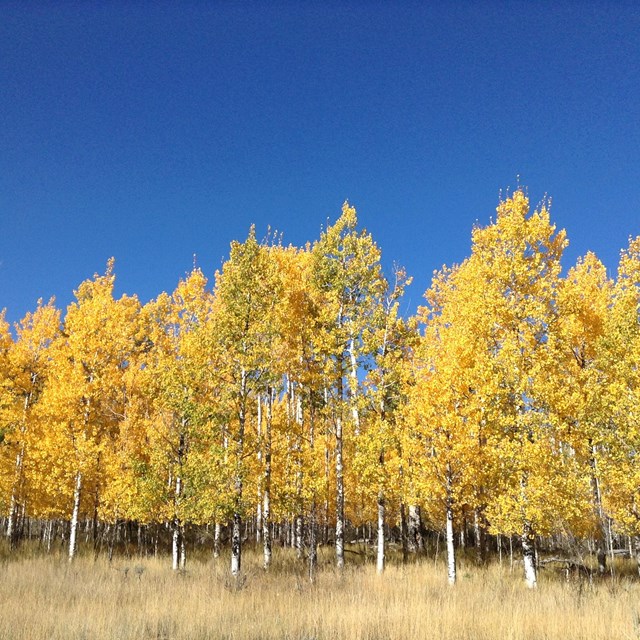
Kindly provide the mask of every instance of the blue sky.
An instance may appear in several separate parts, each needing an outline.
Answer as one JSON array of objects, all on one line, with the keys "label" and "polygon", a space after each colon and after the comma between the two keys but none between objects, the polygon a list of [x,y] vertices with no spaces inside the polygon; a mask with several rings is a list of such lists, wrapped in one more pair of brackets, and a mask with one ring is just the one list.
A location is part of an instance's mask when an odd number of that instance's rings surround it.
[{"label": "blue sky", "polygon": [[76,287],[115,255],[118,292],[136,293],[145,301],[175,286],[196,261],[210,277],[228,254],[230,240],[245,238],[252,222],[262,236],[269,226],[283,232],[285,243],[301,244],[318,237],[322,225],[337,218],[345,198],[357,207],[360,221],[382,248],[385,264],[402,263],[415,280],[408,293],[407,311],[418,305],[435,269],[468,256],[473,223],[487,224],[497,205],[500,189],[526,184],[534,206],[546,193],[553,197],[552,218],[567,231],[570,243],[563,262],[567,267],[588,250],[594,250],[612,271],[629,236],[640,234],[640,15],[637,3],[549,2],[302,2],[2,2],[0,9],[0,303],[12,321],[54,294],[64,308]]}]

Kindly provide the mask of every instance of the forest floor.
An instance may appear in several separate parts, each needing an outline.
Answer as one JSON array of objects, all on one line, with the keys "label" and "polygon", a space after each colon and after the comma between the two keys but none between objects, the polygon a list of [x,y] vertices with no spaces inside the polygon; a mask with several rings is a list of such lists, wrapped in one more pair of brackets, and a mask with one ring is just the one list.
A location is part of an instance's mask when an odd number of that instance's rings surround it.
[{"label": "forest floor", "polygon": [[325,550],[315,584],[309,582],[305,568],[290,550],[276,549],[272,571],[263,572],[257,550],[244,554],[244,572],[240,581],[232,580],[228,572],[228,557],[192,559],[184,572],[173,573],[169,558],[114,558],[112,562],[82,553],[71,566],[62,553],[47,555],[26,549],[11,557],[0,553],[0,640],[202,640],[206,639],[251,640],[379,640],[386,639],[409,640],[510,640],[640,639],[640,581],[632,575],[633,565],[619,564],[616,577],[566,579],[561,572],[548,569],[541,571],[538,589],[531,591],[524,586],[520,566],[494,563],[478,569],[471,560],[460,562],[458,584],[452,589],[447,584],[444,562],[423,558],[406,565],[393,561],[382,577],[376,574],[374,564],[350,564],[341,574],[333,568],[329,550]]}]

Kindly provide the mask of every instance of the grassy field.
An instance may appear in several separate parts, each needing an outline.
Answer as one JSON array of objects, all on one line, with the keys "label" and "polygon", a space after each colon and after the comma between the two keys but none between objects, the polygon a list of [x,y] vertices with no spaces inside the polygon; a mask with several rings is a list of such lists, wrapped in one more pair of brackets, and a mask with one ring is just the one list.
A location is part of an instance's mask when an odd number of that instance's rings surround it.
[{"label": "grassy field", "polygon": [[148,639],[320,640],[325,639],[472,640],[493,639],[618,639],[640,638],[640,582],[631,577],[565,581],[558,573],[542,572],[538,590],[530,593],[523,584],[519,569],[511,573],[508,565],[479,568],[461,562],[459,582],[454,589],[447,586],[444,566],[427,559],[405,566],[394,565],[380,578],[372,565],[350,566],[340,575],[332,568],[328,552],[314,585],[310,584],[303,569],[288,552],[277,550],[272,571],[267,574],[260,569],[260,555],[250,552],[245,555],[245,575],[238,585],[228,577],[227,558],[192,560],[184,574],[173,574],[169,559],[116,559],[112,562],[80,556],[71,567],[63,555],[44,556],[24,550],[15,558],[2,557],[0,569],[0,638],[9,640]]}]

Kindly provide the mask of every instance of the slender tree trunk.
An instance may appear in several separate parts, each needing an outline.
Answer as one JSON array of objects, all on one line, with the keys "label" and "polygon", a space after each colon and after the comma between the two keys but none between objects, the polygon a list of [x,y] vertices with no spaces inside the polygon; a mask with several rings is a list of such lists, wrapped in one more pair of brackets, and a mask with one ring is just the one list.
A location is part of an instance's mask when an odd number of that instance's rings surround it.
[{"label": "slender tree trunk", "polygon": [[453,485],[451,469],[449,464],[447,464],[446,491],[446,535],[448,581],[451,586],[455,585],[457,576],[456,571],[456,555],[454,535],[453,516],[453,493],[452,489]]},{"label": "slender tree trunk", "polygon": [[409,549],[408,540],[408,531],[406,513],[406,505],[401,501],[400,508],[400,517],[401,537],[402,553],[403,563],[406,563],[408,560]]},{"label": "slender tree trunk", "polygon": [[343,443],[342,420],[339,416],[336,420],[336,521],[335,539],[336,555],[336,562],[339,569],[344,569],[344,527],[345,523],[344,508],[344,488],[343,465]]},{"label": "slender tree trunk", "polygon": [[384,529],[385,525],[385,499],[383,489],[380,489],[378,493],[377,502],[377,561],[376,565],[378,574],[383,574],[385,567],[385,533]]},{"label": "slender tree trunk", "polygon": [[263,529],[262,533],[263,545],[263,566],[265,570],[269,569],[272,559],[272,546],[270,509],[271,485],[271,477],[272,455],[271,451],[272,425],[272,405],[273,397],[271,389],[268,390],[267,405],[266,427],[264,437],[264,469],[263,492],[262,523]]},{"label": "slender tree trunk", "polygon": [[416,505],[409,505],[408,530],[408,536],[409,550],[411,553],[415,553],[423,549],[422,524],[421,519],[420,508]]},{"label": "slender tree trunk", "polygon": [[186,550],[185,531],[184,524],[181,524],[180,529],[180,545],[179,549],[180,553],[179,558],[179,567],[181,571],[184,571],[186,567]]},{"label": "slender tree trunk", "polygon": [[[330,530],[329,515],[330,491],[331,491],[330,482],[331,454],[329,444],[330,430],[325,422],[324,455],[324,478],[323,493],[322,516],[322,536],[321,541],[323,545],[327,545],[329,541],[329,528]],[[323,391],[325,406],[329,406],[329,396],[328,389],[325,387]]]},{"label": "slender tree trunk", "polygon": [[242,518],[240,510],[242,505],[243,486],[242,467],[242,460],[244,445],[244,439],[246,416],[247,381],[246,372],[243,368],[241,372],[240,403],[238,415],[239,424],[238,437],[236,444],[236,463],[235,490],[235,508],[232,523],[231,552],[231,575],[238,576],[241,570],[242,536]]},{"label": "slender tree trunk", "polygon": [[535,537],[531,526],[529,523],[525,523],[521,539],[524,567],[525,579],[526,583],[529,588],[535,588],[537,585],[537,575],[535,557],[535,548],[534,543]]},{"label": "slender tree trunk", "polygon": [[484,560],[484,529],[481,522],[480,510],[477,507],[474,511],[474,541],[476,556],[476,564],[483,564]]},{"label": "slender tree trunk", "polygon": [[[25,436],[27,425],[27,416],[32,396],[32,392],[28,392],[25,397],[22,415],[22,423],[20,428],[21,438],[21,442],[20,449],[16,456],[15,472],[10,501],[9,515],[6,535],[10,543],[10,549],[14,547],[17,540],[16,531],[16,520],[18,508],[19,497],[23,482],[23,464],[25,452]],[[31,379],[31,384],[34,385],[36,381],[36,374],[32,372]]]},{"label": "slender tree trunk", "polygon": [[354,427],[354,432],[357,437],[360,433],[360,421],[359,410],[357,404],[358,387],[357,360],[355,350],[355,342],[353,338],[350,338],[348,345],[348,349],[350,361],[350,387],[349,396]]},{"label": "slender tree trunk", "polygon": [[70,562],[74,559],[76,553],[77,543],[77,537],[78,521],[81,497],[82,485],[82,475],[79,470],[76,474],[76,479],[74,493],[74,501],[70,529],[68,557]]},{"label": "slender tree trunk", "polygon": [[180,524],[177,518],[172,522],[172,568],[175,572],[179,569],[180,555]]},{"label": "slender tree trunk", "polygon": [[231,575],[236,576],[240,575],[241,565],[241,554],[242,550],[241,539],[241,525],[242,523],[240,514],[237,510],[233,515],[232,525],[231,548]]},{"label": "slender tree trunk", "polygon": [[[262,520],[262,506],[263,498],[262,493],[263,487],[262,483],[258,483],[257,492],[256,517],[256,544],[259,545],[261,541],[263,525]],[[259,394],[257,404],[257,432],[259,443],[262,439],[262,399]],[[258,469],[262,466],[264,444],[258,447],[257,457],[258,459]],[[265,470],[265,476],[267,475]]]},{"label": "slender tree trunk", "polygon": [[183,567],[185,560],[183,557],[183,538],[184,528],[180,514],[180,510],[183,489],[182,480],[182,466],[185,453],[186,441],[185,437],[186,423],[186,419],[183,418],[181,423],[182,431],[180,434],[178,450],[178,471],[175,479],[174,500],[174,515],[172,525],[172,567],[175,572]]},{"label": "slender tree trunk", "polygon": [[329,531],[330,527],[329,516],[330,481],[330,468],[331,464],[330,459],[330,452],[327,439],[325,440],[324,459],[325,464],[324,467],[325,476],[324,474],[323,503],[323,516],[322,539],[322,544],[327,545],[329,541]]},{"label": "slender tree trunk", "polygon": [[454,539],[453,514],[451,500],[447,498],[446,517],[446,534],[448,581],[450,585],[454,585],[456,581],[456,557]]},{"label": "slender tree trunk", "polygon": [[[310,583],[314,583],[316,575],[318,559],[317,540],[317,501],[316,490],[314,487],[312,496],[308,527],[309,543],[308,566]],[[312,403],[310,403],[309,422],[309,448],[312,453],[315,445],[315,414]]]},{"label": "slender tree trunk", "polygon": [[606,526],[606,517],[602,504],[601,491],[597,466],[597,447],[590,443],[590,456],[589,463],[591,470],[591,483],[594,509],[598,526],[598,535],[596,541],[596,555],[598,563],[598,568],[601,575],[605,574],[607,570],[607,554],[612,547],[608,544],[609,539]]},{"label": "slender tree trunk", "polygon": [[315,580],[317,569],[318,558],[317,553],[317,534],[316,511],[316,503],[315,496],[312,502],[308,526],[309,536],[309,554],[308,558],[309,578],[310,582],[315,582]]},{"label": "slender tree trunk", "polygon": [[295,516],[295,541],[296,555],[299,560],[302,560],[304,548],[304,515],[303,517],[304,505],[303,493],[304,485],[304,475],[302,453],[302,436],[304,424],[303,418],[302,399],[300,393],[295,394],[295,388],[292,388],[295,411],[295,420],[298,430],[296,434],[296,442],[295,447],[297,472],[296,473],[296,503],[297,512]]},{"label": "slender tree trunk", "polygon": [[16,541],[16,520],[18,508],[18,495],[19,487],[21,483],[24,451],[24,445],[23,443],[16,457],[15,472],[15,477],[10,500],[10,506],[6,534],[7,538],[10,543],[10,547],[13,548]]},{"label": "slender tree trunk", "polygon": [[296,556],[299,561],[303,558],[303,554],[304,538],[303,534],[304,526],[304,519],[302,515],[296,515],[294,521],[295,526],[294,535],[294,540],[296,552]]},{"label": "slender tree trunk", "polygon": [[53,537],[54,520],[48,520],[47,523],[45,538],[45,542],[47,553],[50,553]]},{"label": "slender tree trunk", "polygon": [[221,540],[221,526],[220,522],[216,521],[214,525],[213,553],[213,558],[219,558],[220,554]]}]

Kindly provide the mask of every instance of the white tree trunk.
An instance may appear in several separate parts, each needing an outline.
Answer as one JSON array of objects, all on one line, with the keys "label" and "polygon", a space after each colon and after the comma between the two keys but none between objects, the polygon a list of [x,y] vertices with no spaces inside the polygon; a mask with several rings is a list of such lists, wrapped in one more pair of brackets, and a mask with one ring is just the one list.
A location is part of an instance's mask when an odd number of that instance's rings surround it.
[{"label": "white tree trunk", "polygon": [[408,512],[408,548],[411,553],[415,553],[418,551],[422,550],[421,516],[420,509],[417,505],[409,505]]},{"label": "white tree trunk", "polygon": [[384,530],[385,520],[385,502],[384,493],[381,489],[378,494],[377,503],[377,561],[376,565],[378,574],[383,574],[385,567],[385,534]]},{"label": "white tree trunk", "polygon": [[296,552],[296,556],[300,561],[303,557],[303,541],[304,519],[302,515],[297,515],[294,519],[294,541]]},{"label": "white tree trunk", "polygon": [[359,410],[357,405],[358,389],[357,361],[355,351],[354,339],[350,338],[348,347],[350,362],[350,396],[351,408],[355,434],[357,437],[360,433],[360,421]]},{"label": "white tree trunk", "polygon": [[[260,545],[262,533],[262,484],[258,483],[257,489],[256,520],[256,544]],[[260,395],[258,395],[257,404],[257,429],[258,441],[260,442],[262,438],[262,399]],[[257,453],[258,467],[259,469],[262,465],[263,453],[263,447],[259,445]]]},{"label": "white tree trunk", "polygon": [[[25,397],[23,411],[22,424],[20,428],[21,438],[22,442],[18,453],[16,457],[15,473],[10,502],[9,516],[6,535],[10,542],[10,546],[13,547],[20,488],[22,484],[23,470],[23,463],[25,451],[25,434],[27,426],[27,417],[31,399],[33,393],[29,392]],[[35,385],[36,379],[36,374],[32,373],[31,378],[31,383]]]},{"label": "white tree trunk", "polygon": [[241,565],[241,515],[237,512],[233,514],[231,547],[231,575],[236,576],[240,575]]},{"label": "white tree trunk", "polygon": [[47,553],[50,553],[53,535],[53,527],[54,523],[53,520],[48,520],[45,537],[46,549],[47,547]]},{"label": "white tree trunk", "polygon": [[525,580],[528,587],[532,589],[537,586],[537,575],[535,561],[534,536],[531,526],[527,523],[524,527],[521,539],[522,545]]},{"label": "white tree trunk", "polygon": [[337,568],[344,569],[344,489],[343,466],[343,446],[342,421],[339,416],[336,420],[336,450],[335,454],[336,458],[336,529],[335,533],[336,559]]},{"label": "white tree trunk", "polygon": [[24,443],[16,457],[15,472],[15,477],[10,502],[9,516],[7,525],[6,536],[9,540],[13,547],[13,541],[16,521],[17,507],[18,506],[17,495],[21,477],[22,477],[22,464],[24,452]]},{"label": "white tree trunk", "polygon": [[221,524],[216,521],[214,525],[214,530],[213,553],[213,558],[219,558],[220,554],[221,538]]},{"label": "white tree trunk", "polygon": [[304,553],[304,519],[303,515],[304,505],[303,493],[304,485],[304,477],[302,453],[303,413],[301,393],[296,394],[293,388],[295,412],[295,420],[298,427],[294,449],[296,457],[296,498],[295,502],[296,506],[295,525],[295,541],[296,555],[299,560],[302,560]]},{"label": "white tree trunk", "polygon": [[272,463],[271,458],[272,416],[272,393],[269,389],[267,400],[267,409],[266,424],[264,444],[264,470],[263,493],[262,520],[263,532],[262,530],[263,546],[263,566],[265,570],[269,569],[272,559],[272,543],[270,514],[271,480],[271,467]]},{"label": "white tree trunk", "polygon": [[451,504],[451,500],[447,498],[446,517],[446,534],[447,556],[448,581],[451,586],[455,585],[457,576],[456,567],[456,557],[454,540],[453,511]]},{"label": "white tree trunk", "polygon": [[246,371],[242,368],[241,375],[240,398],[240,405],[238,415],[239,426],[235,452],[236,456],[235,462],[236,466],[235,487],[235,509],[232,522],[231,553],[231,574],[234,576],[239,576],[241,569],[242,534],[241,529],[242,519],[240,511],[242,503],[243,487],[243,482],[241,466],[244,447],[244,437],[246,418],[247,378]]},{"label": "white tree trunk", "polygon": [[180,546],[180,541],[179,524],[177,519],[173,522],[172,541],[172,569],[176,572],[179,568],[180,554],[179,550]]},{"label": "white tree trunk", "polygon": [[69,551],[68,553],[69,561],[73,561],[76,553],[77,543],[77,537],[78,521],[81,497],[82,483],[82,475],[79,470],[76,475],[76,479],[74,493],[74,501],[71,521],[69,543]]},{"label": "white tree trunk", "polygon": [[180,529],[180,544],[179,553],[180,551],[179,560],[179,570],[184,571],[186,567],[186,549],[184,529],[184,525],[181,524]]},{"label": "white tree trunk", "polygon": [[597,548],[596,552],[600,574],[606,574],[607,554],[612,548],[612,544],[609,544],[609,537],[607,534],[606,522],[607,518],[603,509],[597,462],[597,456],[598,454],[596,446],[591,446],[591,453],[589,462],[591,469],[591,481],[593,496],[594,508],[598,525],[598,534],[596,542]]},{"label": "white tree trunk", "polygon": [[476,561],[478,564],[482,564],[484,559],[484,533],[481,524],[479,509],[475,508],[474,511],[474,540],[476,555]]}]

